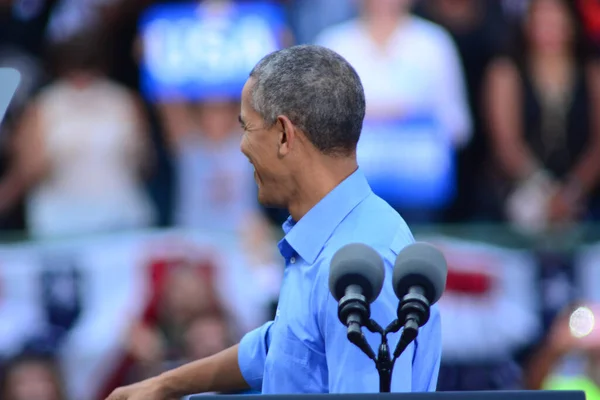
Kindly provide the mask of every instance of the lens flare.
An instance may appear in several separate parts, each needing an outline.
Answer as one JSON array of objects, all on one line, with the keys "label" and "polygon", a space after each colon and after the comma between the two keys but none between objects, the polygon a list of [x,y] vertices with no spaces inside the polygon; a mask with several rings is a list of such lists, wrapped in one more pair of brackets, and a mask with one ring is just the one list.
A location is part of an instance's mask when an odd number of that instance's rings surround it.
[{"label": "lens flare", "polygon": [[586,307],[578,307],[571,315],[569,321],[569,327],[572,335],[577,338],[582,338],[589,335],[594,329],[595,323],[595,318],[594,314],[590,308]]}]

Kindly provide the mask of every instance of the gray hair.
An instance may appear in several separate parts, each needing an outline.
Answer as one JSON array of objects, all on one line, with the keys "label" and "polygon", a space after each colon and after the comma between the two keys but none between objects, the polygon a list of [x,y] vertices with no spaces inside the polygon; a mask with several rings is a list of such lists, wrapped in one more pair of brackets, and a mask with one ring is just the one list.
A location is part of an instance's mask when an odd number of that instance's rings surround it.
[{"label": "gray hair", "polygon": [[312,144],[323,153],[329,155],[349,155],[355,152],[362,128],[365,111],[365,99],[363,87],[359,77],[354,69],[345,59],[335,52],[324,47],[312,45],[300,45],[274,52],[266,56],[255,66],[250,75],[255,81],[251,91],[251,105],[262,117],[268,126],[275,124],[278,116],[284,115],[305,134]]}]

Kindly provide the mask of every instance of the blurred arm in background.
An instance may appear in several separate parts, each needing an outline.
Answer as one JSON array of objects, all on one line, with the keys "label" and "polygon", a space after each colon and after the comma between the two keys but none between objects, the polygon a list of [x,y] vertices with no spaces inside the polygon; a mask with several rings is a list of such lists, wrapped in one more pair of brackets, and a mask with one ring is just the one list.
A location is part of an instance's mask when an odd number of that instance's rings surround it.
[{"label": "blurred arm in background", "polygon": [[531,358],[525,371],[525,385],[528,390],[541,390],[545,381],[555,369],[560,360],[576,346],[577,339],[572,336],[569,327],[569,315],[559,316],[551,328],[549,335],[540,348]]},{"label": "blurred arm in background", "polygon": [[524,179],[535,171],[538,164],[522,138],[521,113],[523,108],[521,88],[519,82],[520,78],[517,68],[509,59],[500,59],[493,63],[489,70],[486,84],[485,101],[487,108],[487,115],[492,142],[498,161],[502,169],[511,179],[518,180]]},{"label": "blurred arm in background", "polygon": [[9,211],[13,205],[21,199],[29,188],[38,182],[49,171],[49,163],[44,150],[43,129],[41,113],[37,104],[33,101],[23,114],[17,127],[11,147],[12,159],[11,163],[12,165],[0,182],[0,214]]},{"label": "blurred arm in background", "polygon": [[585,71],[587,75],[587,80],[589,84],[590,98],[589,96],[592,121],[591,122],[591,135],[589,145],[571,171],[570,177],[578,183],[579,188],[572,188],[575,190],[581,190],[581,194],[585,196],[594,190],[598,185],[600,177],[600,61],[596,60],[588,64]]}]

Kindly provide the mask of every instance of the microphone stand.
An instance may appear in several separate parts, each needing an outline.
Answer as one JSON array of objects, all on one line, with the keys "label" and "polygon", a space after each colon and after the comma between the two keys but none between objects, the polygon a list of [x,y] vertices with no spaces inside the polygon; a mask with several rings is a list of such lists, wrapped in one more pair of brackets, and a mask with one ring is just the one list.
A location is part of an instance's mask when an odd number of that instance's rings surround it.
[{"label": "microphone stand", "polygon": [[387,334],[397,332],[403,327],[397,319],[395,320],[384,329],[374,320],[369,319],[365,325],[368,330],[374,333],[379,333],[381,336],[381,341],[376,358],[373,351],[368,344],[361,331],[360,337],[352,335],[356,339],[350,341],[361,349],[368,357],[374,361],[379,375],[379,393],[389,393],[391,390],[392,373],[395,362],[412,341],[417,337],[419,325],[409,320],[405,326],[392,358],[387,339]]},{"label": "microphone stand", "polygon": [[[424,297],[422,290],[410,288],[409,292],[401,301],[398,308],[399,319],[395,320],[384,329],[375,321],[370,318],[370,308],[364,297],[357,293],[347,293],[340,301],[338,310],[339,318],[347,327],[347,338],[369,357],[374,362],[379,375],[379,385],[380,393],[389,393],[391,389],[391,383],[393,368],[396,360],[417,336],[419,327],[425,324],[429,318],[429,301]],[[363,324],[370,332],[381,334],[381,343],[376,356],[366,339],[362,330]],[[388,346],[387,335],[398,331],[404,328],[392,357]],[[400,319],[406,322],[401,324]]]}]

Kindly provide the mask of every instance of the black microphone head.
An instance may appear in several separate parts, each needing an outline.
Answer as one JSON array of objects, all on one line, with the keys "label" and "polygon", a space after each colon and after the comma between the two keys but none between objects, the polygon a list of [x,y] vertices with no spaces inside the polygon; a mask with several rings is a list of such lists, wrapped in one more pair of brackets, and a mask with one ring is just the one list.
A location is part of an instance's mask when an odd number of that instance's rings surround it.
[{"label": "black microphone head", "polygon": [[385,275],[384,265],[382,257],[373,249],[367,245],[359,243],[353,243],[340,248],[334,255],[330,264],[329,283],[329,288],[333,297],[338,301],[345,295],[346,288],[351,285],[357,285],[361,287],[362,293],[370,304],[379,296],[382,289]]},{"label": "black microphone head", "polygon": [[398,254],[393,271],[392,283],[396,296],[401,300],[408,292],[410,287],[417,286],[421,287],[425,290],[424,294],[432,306],[442,295],[446,285],[447,273],[447,264],[445,258],[439,249],[429,244],[419,242],[408,245]]}]

